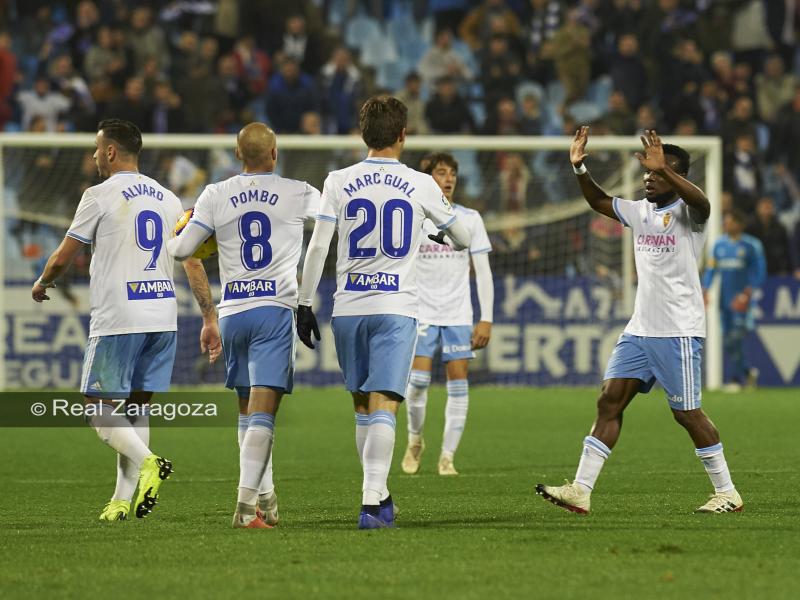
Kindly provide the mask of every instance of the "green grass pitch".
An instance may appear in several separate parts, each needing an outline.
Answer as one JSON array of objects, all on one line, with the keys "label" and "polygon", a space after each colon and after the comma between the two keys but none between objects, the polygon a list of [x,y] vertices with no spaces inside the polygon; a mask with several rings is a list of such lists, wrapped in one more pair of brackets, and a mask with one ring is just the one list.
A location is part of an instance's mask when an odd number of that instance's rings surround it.
[{"label": "green grass pitch", "polygon": [[398,467],[406,441],[404,408],[398,420],[398,439],[390,485],[401,512],[396,530],[356,531],[361,475],[354,448],[352,406],[342,389],[300,389],[285,401],[278,419],[274,461],[281,516],[279,528],[266,531],[235,531],[229,527],[239,473],[233,397],[230,428],[153,428],[151,448],[173,459],[177,471],[162,489],[161,503],[148,519],[101,524],[95,519],[114,488],[114,454],[88,429],[0,429],[0,597],[5,598],[335,598],[682,598],[795,598],[800,567],[800,472],[797,467],[800,400],[797,390],[765,390],[733,396],[707,393],[704,406],[721,431],[727,458],[746,505],[743,514],[692,515],[712,490],[686,434],[673,422],[661,392],[636,398],[626,415],[622,438],[605,468],[593,497],[592,515],[579,516],[554,507],[533,494],[536,482],[558,483],[574,475],[582,440],[592,421],[596,391],[587,389],[472,388],[469,423],[456,462],[462,474],[454,479],[435,475],[443,415],[443,389],[433,388],[428,410],[427,449],[420,475],[405,476]]}]

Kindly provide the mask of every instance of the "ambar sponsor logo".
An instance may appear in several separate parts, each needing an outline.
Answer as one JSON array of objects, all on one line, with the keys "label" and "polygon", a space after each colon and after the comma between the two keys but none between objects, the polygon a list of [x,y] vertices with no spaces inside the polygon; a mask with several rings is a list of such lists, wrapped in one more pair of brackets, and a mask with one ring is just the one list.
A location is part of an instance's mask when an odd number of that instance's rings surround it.
[{"label": "ambar sponsor logo", "polygon": [[276,288],[274,280],[258,280],[240,280],[228,282],[225,287],[224,300],[230,300],[260,297],[270,297],[276,295]]},{"label": "ambar sponsor logo", "polygon": [[129,300],[162,299],[163,298],[175,298],[175,291],[171,280],[152,280],[148,281],[141,281],[127,282],[127,294]]},{"label": "ambar sponsor logo", "polygon": [[356,273],[348,273],[346,282],[345,289],[351,291],[399,291],[399,276],[395,274],[380,272],[372,274]]}]

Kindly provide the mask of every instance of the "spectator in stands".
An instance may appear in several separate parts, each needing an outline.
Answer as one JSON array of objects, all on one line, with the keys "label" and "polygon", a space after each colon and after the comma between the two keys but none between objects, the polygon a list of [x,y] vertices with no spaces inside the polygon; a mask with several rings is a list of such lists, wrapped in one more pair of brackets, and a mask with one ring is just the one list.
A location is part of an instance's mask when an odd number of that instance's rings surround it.
[{"label": "spectator in stands", "polygon": [[495,107],[487,117],[482,129],[482,133],[486,135],[504,135],[509,136],[520,135],[520,120],[517,114],[517,107],[515,101],[510,97],[503,97],[498,100]]},{"label": "spectator in stands", "polygon": [[199,53],[199,59],[201,64],[206,68],[208,72],[212,72],[216,69],[219,55],[219,42],[213,37],[209,36],[203,38],[200,44]]},{"label": "spectator in stands", "polygon": [[669,75],[657,78],[661,85],[659,92],[665,107],[675,107],[677,97],[686,90],[687,84],[691,84],[692,94],[696,94],[699,87],[708,77],[708,73],[705,68],[703,55],[694,40],[686,39],[678,41],[673,51],[673,60],[670,66]]},{"label": "spectator in stands", "polygon": [[345,46],[339,46],[333,52],[328,63],[323,67],[320,77],[320,92],[323,121],[323,132],[342,135],[346,134],[355,126],[357,112],[364,94],[361,73],[353,62],[351,53]]},{"label": "spectator in stands", "polygon": [[528,51],[538,56],[543,45],[554,37],[561,25],[562,17],[562,3],[558,0],[530,0],[530,15],[527,21]]},{"label": "spectator in stands", "polygon": [[267,90],[269,74],[271,67],[271,62],[267,53],[257,47],[253,35],[248,35],[239,39],[234,46],[233,55],[236,62],[239,75],[252,96],[262,95]]},{"label": "spectator in stands", "polygon": [[691,9],[685,6],[681,6],[680,0],[658,0],[647,5],[638,28],[639,38],[642,42],[642,49],[645,59],[653,61],[660,68],[668,65],[671,58],[668,52],[663,50],[674,48],[679,39],[694,39],[694,31],[698,15]]},{"label": "spectator in stands", "polygon": [[176,85],[176,90],[182,100],[184,118],[186,127],[189,131],[205,133],[218,131],[227,105],[227,97],[225,91],[220,86],[216,74],[211,73],[204,64],[198,63],[189,71],[188,76],[181,78]]},{"label": "spectator in stands", "polygon": [[584,96],[589,84],[591,58],[590,53],[590,32],[578,20],[579,14],[574,8],[567,12],[566,21],[554,36],[552,44],[549,48],[549,56],[554,60],[557,76],[565,91],[565,105],[571,104]]},{"label": "spectator in stands", "polygon": [[181,109],[181,99],[174,91],[168,81],[159,81],[154,88],[153,97],[152,118],[149,125],[142,126],[143,131],[158,133],[180,133],[185,132],[183,113]]},{"label": "spectator in stands", "polygon": [[697,101],[699,110],[698,117],[698,122],[703,133],[711,135],[718,134],[721,130],[724,111],[724,101],[726,97],[726,93],[719,88],[716,79],[708,79],[701,84],[698,100]]},{"label": "spectator in stands", "polygon": [[484,102],[487,111],[491,111],[500,98],[514,95],[515,89],[519,81],[521,70],[521,61],[509,50],[508,41],[503,35],[495,34],[490,39],[482,53],[481,64],[481,81],[483,86]]},{"label": "spectator in stands", "polygon": [[300,120],[303,113],[313,111],[318,111],[319,105],[319,98],[313,82],[310,76],[300,71],[299,65],[295,58],[285,57],[280,67],[280,71],[271,78],[267,98],[267,113],[271,124],[277,133],[298,133],[300,128]]},{"label": "spectator in stands", "polygon": [[634,34],[628,33],[621,36],[618,41],[616,54],[610,59],[609,71],[614,87],[624,95],[628,105],[633,110],[637,110],[648,94],[648,86],[647,73],[643,62],[640,57],[638,40]]},{"label": "spectator in stands", "polygon": [[521,36],[521,25],[516,15],[506,4],[505,0],[485,0],[480,5],[470,10],[459,26],[459,36],[475,51],[481,50],[488,41],[491,34],[491,22],[493,17],[499,17],[506,22],[506,29],[511,36],[517,37]]},{"label": "spectator in stands", "polygon": [[88,86],[83,77],[74,69],[70,55],[64,53],[53,60],[50,67],[51,84],[70,100],[71,108],[70,119],[78,130],[90,130],[94,123],[95,103]]},{"label": "spectator in stands", "polygon": [[541,114],[539,97],[533,93],[529,93],[524,96],[522,100],[520,121],[519,122],[519,132],[521,135],[534,136],[541,135],[542,131]]},{"label": "spectator in stands", "polygon": [[139,6],[132,10],[128,38],[129,46],[133,52],[134,65],[137,71],[141,68],[148,57],[155,56],[159,62],[159,68],[164,72],[169,66],[170,54],[165,35],[162,29],[152,22],[152,10],[146,6]]},{"label": "spectator in stands", "polygon": [[452,31],[456,30],[466,14],[469,7],[469,0],[429,0],[426,4],[429,12],[433,15],[435,26],[436,33],[445,29]]},{"label": "spectator in stands", "polygon": [[637,135],[642,135],[645,130],[659,130],[661,124],[658,113],[652,104],[646,103],[640,106],[636,114]]},{"label": "spectator in stands", "polygon": [[323,57],[322,42],[316,34],[310,34],[307,30],[306,20],[304,16],[297,14],[291,16],[286,20],[285,31],[282,38],[281,55],[295,58],[303,72],[314,74],[318,72],[323,63]]},{"label": "spectator in stands", "polygon": [[119,81],[116,75],[125,70],[127,63],[126,53],[123,48],[115,46],[111,28],[107,26],[101,26],[97,31],[95,42],[88,50],[85,57],[83,70],[95,95],[95,90],[100,86],[103,90],[114,87]]},{"label": "spectator in stands", "polygon": [[792,100],[779,110],[771,137],[771,154],[777,162],[782,162],[789,169],[795,179],[800,181],[800,153],[797,149],[797,140],[800,140],[800,85],[795,88]]},{"label": "spectator in stands", "polygon": [[428,50],[418,64],[417,69],[425,85],[432,87],[441,78],[446,76],[458,82],[471,81],[473,74],[462,57],[452,47],[453,33],[446,28],[437,33],[434,45]]},{"label": "spectator in stands", "polygon": [[498,184],[498,208],[500,212],[520,212],[526,210],[529,202],[534,196],[532,175],[521,154],[517,153],[507,153],[502,162],[497,180]]},{"label": "spectator in stands", "polygon": [[625,96],[620,90],[614,90],[609,97],[609,101],[608,112],[604,119],[611,133],[618,135],[633,135],[636,131],[636,120],[634,114],[629,107]]},{"label": "spectator in stands", "polygon": [[59,92],[51,90],[50,79],[43,74],[36,76],[33,90],[23,90],[18,93],[17,98],[22,114],[21,120],[23,129],[28,130],[31,126],[33,119],[38,116],[43,119],[45,131],[54,132],[59,129],[58,122],[60,116],[68,112],[72,106],[69,99]]},{"label": "spectator in stands", "polygon": [[126,82],[123,95],[109,105],[106,112],[106,116],[115,118],[124,119],[143,127],[152,122],[152,107],[145,96],[145,90],[141,78],[137,77],[131,77]]},{"label": "spectator in stands", "polygon": [[100,13],[95,3],[90,0],[82,0],[77,5],[75,13],[75,18],[74,29],[69,40],[69,47],[72,62],[78,70],[82,70],[85,56],[93,44],[100,24]]},{"label": "spectator in stands", "polygon": [[779,54],[772,54],[765,60],[763,72],[756,74],[754,78],[759,118],[768,124],[774,123],[779,109],[791,100],[798,83],[797,77],[793,74],[786,73],[783,60]]},{"label": "spectator in stands", "polygon": [[171,59],[171,66],[172,76],[174,80],[184,77],[192,68],[200,62],[200,40],[197,34],[193,31],[183,31],[178,39],[178,43]]},{"label": "spectator in stands", "polygon": [[733,67],[733,59],[729,52],[725,51],[717,51],[710,57],[710,64],[714,79],[715,79],[719,89],[726,94],[726,101],[735,95],[736,82]]},{"label": "spectator in stands", "polygon": [[766,258],[768,275],[790,275],[792,269],[787,231],[777,219],[775,213],[775,207],[772,197],[764,196],[759,199],[756,205],[756,217],[745,230],[745,232],[759,239],[763,245]]},{"label": "spectator in stands", "polygon": [[425,115],[430,129],[435,133],[472,133],[475,129],[475,123],[466,100],[458,92],[454,81],[449,75],[439,79],[436,85],[436,92],[427,103],[425,109]]},{"label": "spectator in stands", "polygon": [[750,64],[753,68],[757,68],[762,62],[767,50],[772,44],[765,22],[763,4],[770,4],[761,0],[744,0],[734,3],[733,7],[731,35],[731,46],[736,56],[738,61],[744,61]]},{"label": "spectator in stands", "polygon": [[674,133],[677,136],[693,136],[698,134],[698,127],[697,123],[693,118],[689,117],[685,117],[677,123]]},{"label": "spectator in stands", "polygon": [[235,58],[230,53],[219,58],[217,65],[217,76],[220,82],[220,86],[225,94],[225,113],[222,119],[223,130],[232,133],[237,133],[249,118],[249,114],[244,114],[247,106],[252,98],[239,74]]},{"label": "spectator in stands", "polygon": [[734,206],[746,214],[753,214],[756,201],[762,190],[762,166],[758,154],[754,138],[746,133],[741,133],[735,140],[733,149],[725,156],[723,178],[724,188],[732,193]]},{"label": "spectator in stands", "polygon": [[422,85],[420,75],[412,71],[406,76],[403,88],[395,93],[395,97],[402,102],[408,108],[407,125],[406,130],[408,134],[424,135],[430,132],[425,117],[425,104],[421,96],[421,89]]},{"label": "spectator in stands", "polygon": [[0,31],[0,131],[4,128],[6,122],[10,120],[13,114],[11,102],[14,89],[20,76],[17,70],[17,60],[15,55],[11,48],[11,38],[8,32],[4,31]]},{"label": "spectator in stands", "polygon": [[[330,161],[332,154],[327,150],[284,151],[279,157],[279,166],[282,174],[287,177],[306,181],[320,190],[331,168]],[[323,120],[320,114],[312,111],[302,114],[300,125],[300,133],[309,136],[318,136],[323,134]]]},{"label": "spectator in stands", "polygon": [[156,57],[148,57],[145,61],[141,69],[137,75],[142,81],[145,92],[145,97],[150,101],[152,100],[156,84],[164,79],[166,75],[159,71],[159,62]]},{"label": "spectator in stands", "polygon": [[731,110],[723,123],[721,134],[725,148],[728,151],[732,150],[736,139],[741,135],[751,135],[753,139],[757,139],[757,130],[754,121],[753,101],[745,95],[736,99]]},{"label": "spectator in stands", "polygon": [[795,57],[798,41],[800,41],[800,5],[796,2],[777,2],[763,1],[767,28],[778,53],[786,64],[791,64]]}]

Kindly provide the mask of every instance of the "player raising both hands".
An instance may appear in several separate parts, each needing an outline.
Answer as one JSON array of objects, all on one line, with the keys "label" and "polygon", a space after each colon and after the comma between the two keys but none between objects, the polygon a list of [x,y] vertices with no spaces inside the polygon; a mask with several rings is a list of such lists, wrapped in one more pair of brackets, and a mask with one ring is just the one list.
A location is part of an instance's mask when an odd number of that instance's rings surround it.
[{"label": "player raising both hands", "polygon": [[590,495],[604,463],[619,438],[624,410],[638,392],[647,393],[657,380],[663,387],[675,420],[688,431],[716,492],[697,512],[734,512],[742,510],[743,502],[732,481],[724,456],[718,431],[701,408],[701,354],[706,330],[704,305],[697,265],[706,237],[706,226],[710,213],[710,204],[702,190],[687,180],[690,158],[687,152],[678,146],[663,144],[655,131],[646,131],[642,137],[643,153],[635,154],[644,169],[645,201],[631,201],[609,196],[590,176],[584,164],[589,127],[582,127],[576,134],[570,150],[570,159],[583,195],[594,210],[632,228],[638,283],[633,316],[620,337],[608,364],[597,406],[597,416],[589,436],[584,439],[582,454],[574,482],[558,487],[537,484],[537,493],[554,503],[574,512],[587,513],[590,508]]}]

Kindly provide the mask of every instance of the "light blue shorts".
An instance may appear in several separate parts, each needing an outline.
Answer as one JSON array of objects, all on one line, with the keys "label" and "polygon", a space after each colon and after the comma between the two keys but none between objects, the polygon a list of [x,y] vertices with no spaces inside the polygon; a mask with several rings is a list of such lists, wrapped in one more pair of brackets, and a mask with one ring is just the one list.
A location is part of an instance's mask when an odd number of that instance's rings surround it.
[{"label": "light blue shorts", "polygon": [[276,388],[288,394],[292,392],[296,346],[294,311],[288,308],[275,306],[260,306],[245,311],[221,318],[219,322],[227,373],[225,385],[231,389],[236,389],[240,397],[248,397],[251,386]]},{"label": "light blue shorts", "polygon": [[175,356],[177,335],[175,331],[162,332],[136,333],[93,337],[89,339],[86,348],[80,389],[83,395],[106,399],[124,399],[129,397],[131,391],[140,391],[163,392],[169,389]]},{"label": "light blue shorts", "polygon": [[437,350],[441,348],[442,362],[447,362],[460,359],[471,359],[475,356],[471,348],[472,326],[439,326],[420,323],[418,329],[416,356],[433,357]]},{"label": "light blue shorts", "polygon": [[396,315],[369,315],[367,316],[340,316],[332,318],[332,325],[339,364],[344,376],[346,388],[351,392],[391,392],[404,399],[414,354],[417,337],[417,320],[409,317]]},{"label": "light blue shorts", "polygon": [[665,390],[670,407],[677,410],[689,410],[701,408],[701,371],[703,338],[693,337],[642,337],[623,333],[620,337],[610,359],[603,380],[619,378],[633,378],[642,380],[641,392],[648,393],[657,380]]}]

